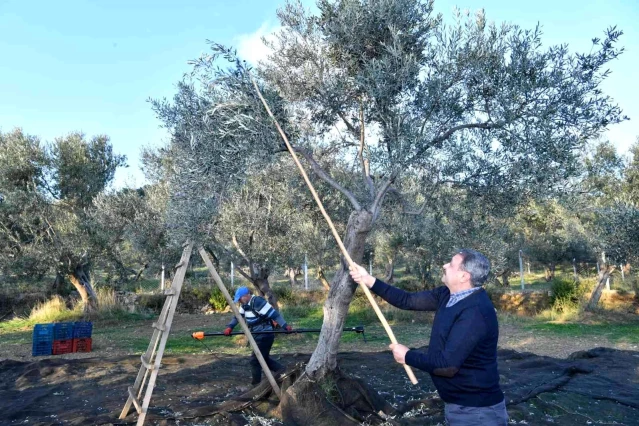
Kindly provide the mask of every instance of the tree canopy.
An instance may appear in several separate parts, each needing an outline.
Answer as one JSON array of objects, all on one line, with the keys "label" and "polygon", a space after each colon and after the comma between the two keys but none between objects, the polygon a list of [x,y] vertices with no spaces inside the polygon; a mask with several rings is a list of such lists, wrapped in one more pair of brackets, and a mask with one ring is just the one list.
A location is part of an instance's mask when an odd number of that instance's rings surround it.
[{"label": "tree canopy", "polygon": [[[297,152],[315,177],[346,199],[352,209],[344,231],[345,245],[356,263],[363,259],[366,239],[385,210],[385,200],[392,200],[406,211],[432,212],[440,201],[450,199],[449,205],[471,200],[476,213],[462,215],[467,220],[525,202],[533,197],[555,193],[580,172],[578,159],[586,142],[596,137],[609,126],[626,119],[619,108],[601,89],[601,83],[610,75],[606,65],[624,51],[616,45],[622,32],[610,27],[602,39],[594,38],[589,53],[571,53],[566,45],[543,47],[541,28],[527,30],[514,25],[488,24],[483,10],[472,16],[458,13],[451,25],[432,12],[432,3],[415,0],[319,0],[316,15],[304,9],[300,3],[289,3],[277,12],[282,28],[269,43],[272,52],[267,60],[252,69],[237,58],[233,50],[211,42],[212,51],[193,62],[193,72],[180,83],[173,101],[154,101],[155,112],[172,134],[174,212],[188,212],[188,217],[175,214],[172,226],[193,237],[220,211],[220,203],[260,171],[275,163],[285,150],[252,85],[256,83]],[[321,375],[335,367],[335,345],[355,288],[343,263],[331,284],[320,341],[306,372]]]}]

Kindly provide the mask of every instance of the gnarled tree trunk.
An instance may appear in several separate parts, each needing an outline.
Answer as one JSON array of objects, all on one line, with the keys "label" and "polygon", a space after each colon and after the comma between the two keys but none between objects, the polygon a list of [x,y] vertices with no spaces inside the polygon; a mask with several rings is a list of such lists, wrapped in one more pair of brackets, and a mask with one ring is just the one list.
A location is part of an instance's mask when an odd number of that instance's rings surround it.
[{"label": "gnarled tree trunk", "polygon": [[286,271],[286,275],[292,288],[298,285],[297,278],[297,276],[301,275],[301,272],[299,268],[289,267]]},{"label": "gnarled tree trunk", "polygon": [[276,309],[279,309],[277,298],[273,292],[271,288],[268,280],[270,273],[269,269],[267,267],[263,267],[253,264],[251,269],[252,271],[252,278],[251,280],[253,284],[258,290],[261,296],[265,297],[268,302]]},{"label": "gnarled tree trunk", "polygon": [[[630,311],[631,313],[638,314],[639,316],[639,277],[631,277],[631,284],[634,292],[634,296]],[[629,272],[630,268],[628,268]]]},{"label": "gnarled tree trunk", "polygon": [[394,255],[391,257],[389,257],[388,262],[386,266],[386,275],[384,281],[389,284],[394,282],[395,261],[395,257]]},{"label": "gnarled tree trunk", "polygon": [[134,280],[134,282],[140,281],[139,280],[146,269],[148,268],[149,264],[147,263],[145,263],[142,268],[138,271]]},{"label": "gnarled tree trunk", "polygon": [[586,308],[588,310],[594,310],[597,306],[599,302],[602,292],[607,280],[616,267],[613,266],[606,266],[602,267],[598,278],[598,282],[596,287],[591,296]]},{"label": "gnarled tree trunk", "polygon": [[317,273],[317,277],[320,282],[326,291],[330,290],[330,284],[326,278],[322,267],[318,265]]},{"label": "gnarled tree trunk", "polygon": [[[341,257],[340,267],[332,281],[328,295],[323,308],[324,318],[317,346],[306,368],[306,373],[315,380],[321,379],[336,369],[337,365],[337,354],[343,327],[349,306],[357,286],[349,276],[349,267],[345,260]],[[361,263],[364,253],[365,241],[371,229],[373,217],[369,211],[361,210],[352,213],[349,219],[344,240],[344,244],[354,262]]]},{"label": "gnarled tree trunk", "polygon": [[499,278],[501,278],[501,285],[504,287],[509,287],[510,285],[509,278],[511,273],[511,269],[506,269],[500,274],[496,274],[497,281],[499,282]]},{"label": "gnarled tree trunk", "polygon": [[62,288],[64,284],[64,277],[60,272],[56,272],[56,276],[51,286],[51,287],[50,291],[52,295],[55,294],[59,294],[59,293]]},{"label": "gnarled tree trunk", "polygon": [[555,275],[555,265],[554,263],[550,263],[549,265],[545,267],[545,280],[548,282],[552,281],[554,279]]},{"label": "gnarled tree trunk", "polygon": [[431,274],[431,267],[430,263],[424,262],[417,262],[415,266],[416,272],[418,276],[421,285],[424,289],[428,289],[432,286],[430,284]]},{"label": "gnarled tree trunk", "polygon": [[84,310],[85,313],[92,312],[97,309],[97,297],[90,282],[89,272],[86,269],[86,265],[78,265],[71,274],[67,276],[69,280],[78,292],[83,302]]},{"label": "gnarled tree trunk", "polygon": [[260,296],[265,297],[268,302],[276,309],[279,309],[276,296],[272,291],[268,280],[270,273],[269,269],[254,262],[249,262],[249,269],[250,275],[236,264],[235,268],[239,273],[252,283],[257,290]]}]

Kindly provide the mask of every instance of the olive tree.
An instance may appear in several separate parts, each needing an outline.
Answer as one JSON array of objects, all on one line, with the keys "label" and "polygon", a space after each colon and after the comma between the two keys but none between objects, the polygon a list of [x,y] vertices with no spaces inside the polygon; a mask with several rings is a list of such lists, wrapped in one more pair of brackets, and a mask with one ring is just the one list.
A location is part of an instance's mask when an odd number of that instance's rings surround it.
[{"label": "olive tree", "polygon": [[[299,5],[288,4],[279,14],[283,29],[271,45],[273,53],[259,71],[264,81],[271,84],[314,132],[312,137],[297,139],[298,150],[319,178],[329,182],[351,202],[353,209],[345,234],[346,245],[355,261],[361,261],[365,239],[381,212],[388,192],[397,187],[401,194],[402,180],[413,170],[418,170],[426,183],[423,190],[432,191],[452,187],[480,195],[495,204],[500,201],[512,203],[532,192],[551,190],[576,172],[576,156],[583,143],[609,125],[623,119],[618,108],[598,88],[607,73],[604,65],[620,53],[614,44],[621,33],[611,28],[603,40],[594,40],[594,50],[588,54],[570,54],[566,46],[542,48],[540,28],[528,32],[512,25],[488,25],[482,12],[470,18],[461,17],[450,27],[432,14],[432,2],[406,1],[319,1],[319,16],[312,16]],[[336,274],[325,306],[323,330],[306,372],[320,377],[336,367],[335,350],[355,286],[349,279],[346,264]],[[314,157],[326,150],[338,150],[360,170],[360,181],[337,181],[314,164]],[[331,137],[334,126],[342,129],[341,137]]]},{"label": "olive tree", "polygon": [[573,195],[563,200],[559,199],[532,201],[523,206],[514,220],[517,228],[522,232],[524,240],[522,248],[531,258],[544,265],[546,282],[554,279],[556,265],[563,262],[571,262],[575,260],[579,262],[588,262],[596,257],[594,251],[595,247],[588,221],[588,215],[583,213],[581,218],[573,206],[586,203],[583,199],[577,201]]},{"label": "olive tree", "polygon": [[94,208],[89,211],[88,218],[94,233],[94,238],[104,249],[104,255],[101,261],[101,267],[111,275],[117,275],[120,282],[132,280],[137,281],[146,270],[158,270],[163,263],[175,264],[179,259],[181,250],[169,244],[165,220],[168,191],[166,183],[151,183],[136,189],[125,188],[118,191],[100,193],[94,200]]},{"label": "olive tree", "polygon": [[279,163],[274,163],[263,170],[248,177],[245,184],[236,191],[229,191],[221,202],[218,219],[212,223],[210,234],[212,240],[222,244],[226,251],[234,255],[236,270],[254,285],[259,293],[265,296],[273,306],[277,307],[277,299],[270,286],[269,277],[277,267],[300,264],[304,256],[303,235],[306,230],[305,223],[309,218],[304,216],[303,201],[299,195],[299,185],[286,167]]},{"label": "olive tree", "polygon": [[54,289],[65,277],[71,282],[81,297],[86,311],[93,309],[97,302],[90,278],[91,263],[106,249],[95,238],[95,232],[87,219],[95,197],[105,189],[112,180],[116,169],[125,164],[125,156],[114,154],[108,136],[97,136],[87,140],[82,133],[73,133],[57,139],[49,145],[42,144],[37,138],[24,134],[20,129],[0,136],[0,192],[6,195],[6,200],[0,207],[0,242],[2,252],[0,260],[3,270],[42,278],[48,271],[56,274]]},{"label": "olive tree", "polygon": [[624,169],[623,178],[623,192],[634,202],[639,204],[639,138],[638,136],[636,142],[631,146],[630,151],[631,158]]},{"label": "olive tree", "polygon": [[[182,82],[173,103],[156,103],[156,109],[171,129],[174,143],[182,147],[181,186],[187,189],[196,181],[199,194],[183,192],[187,203],[214,205],[232,179],[241,181],[243,175],[274,160],[284,149],[250,82],[254,78],[298,153],[317,180],[323,181],[347,200],[352,209],[344,231],[344,243],[354,262],[361,262],[367,237],[381,214],[390,191],[401,197],[404,178],[417,172],[425,192],[437,192],[448,188],[463,189],[466,196],[480,195],[493,204],[518,202],[522,197],[559,187],[576,172],[576,156],[584,142],[624,118],[619,108],[599,88],[608,73],[605,66],[623,51],[615,45],[621,33],[610,28],[603,39],[593,39],[593,49],[587,54],[570,53],[566,45],[542,47],[540,28],[524,30],[515,25],[488,25],[483,12],[467,17],[459,16],[451,26],[432,14],[432,3],[415,0],[319,0],[317,16],[310,13],[297,3],[288,4],[278,12],[282,28],[270,46],[273,50],[267,61],[251,71],[232,52],[213,42],[213,53],[195,61],[194,82]],[[337,350],[346,314],[357,286],[349,279],[348,266],[343,260],[333,279],[324,308],[324,320],[318,344],[305,370],[309,377],[322,378],[337,368]],[[353,171],[347,178],[333,173],[318,161],[327,154]],[[218,67],[222,58],[233,61],[229,69]]]},{"label": "olive tree", "polygon": [[[602,265],[596,286],[587,305],[587,309],[594,309],[598,304],[604,286],[608,278],[614,269],[614,264],[627,263],[633,263],[639,260],[639,206],[625,196],[606,206],[598,209],[596,226],[600,247],[606,254],[606,261]],[[637,290],[635,282],[635,291]]]}]

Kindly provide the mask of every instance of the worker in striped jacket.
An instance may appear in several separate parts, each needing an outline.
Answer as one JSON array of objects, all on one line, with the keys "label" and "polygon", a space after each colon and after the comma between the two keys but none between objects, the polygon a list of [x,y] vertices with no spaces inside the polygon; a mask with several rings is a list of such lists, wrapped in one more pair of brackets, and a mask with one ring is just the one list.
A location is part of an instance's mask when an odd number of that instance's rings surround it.
[{"label": "worker in striped jacket", "polygon": [[[260,331],[273,331],[277,324],[287,331],[292,332],[292,327],[288,325],[280,313],[275,309],[262,297],[251,294],[250,290],[246,287],[239,287],[235,293],[234,302],[240,304],[239,311],[252,333]],[[270,358],[270,353],[274,340],[275,334],[257,334],[253,336],[256,343],[263,357],[271,371],[276,372],[283,369],[282,365],[276,361]],[[261,380],[262,370],[261,365],[253,352],[250,362],[252,374],[252,385],[258,384]],[[238,323],[237,319],[233,317],[224,332],[225,335],[230,336],[233,329]]]}]

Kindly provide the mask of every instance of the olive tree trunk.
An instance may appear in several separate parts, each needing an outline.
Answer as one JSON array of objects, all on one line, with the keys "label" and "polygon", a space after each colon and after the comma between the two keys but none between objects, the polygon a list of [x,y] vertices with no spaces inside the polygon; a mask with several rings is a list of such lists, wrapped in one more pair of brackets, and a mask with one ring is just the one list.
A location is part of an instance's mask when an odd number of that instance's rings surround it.
[{"label": "olive tree trunk", "polygon": [[630,311],[631,313],[638,314],[639,316],[639,278],[637,277],[631,277],[632,281],[631,284],[634,292],[634,296]]},{"label": "olive tree trunk", "polygon": [[139,271],[138,271],[134,280],[134,282],[138,282],[140,279],[145,270],[148,268],[149,264],[147,263],[145,263]]},{"label": "olive tree trunk", "polygon": [[330,290],[330,284],[326,278],[322,267],[318,265],[317,272],[317,277],[320,282],[326,291]]},{"label": "olive tree trunk", "polygon": [[607,280],[615,268],[610,266],[602,267],[598,278],[598,282],[596,286],[586,307],[587,310],[594,310],[598,305],[602,292]]},{"label": "olive tree trunk", "polygon": [[83,302],[83,308],[85,313],[96,311],[98,304],[97,297],[90,282],[89,272],[85,265],[78,265],[72,273],[68,274],[68,278],[69,280],[78,292]]},{"label": "olive tree trunk", "polygon": [[388,258],[388,262],[386,266],[386,275],[384,281],[388,283],[392,283],[394,282],[395,262],[395,255],[392,256]]},{"label": "olive tree trunk", "polygon": [[504,287],[509,287],[510,285],[509,279],[511,272],[510,268],[506,268],[501,274],[497,274],[496,277],[498,282],[499,282],[498,278],[502,278],[501,285]]},{"label": "olive tree trunk", "polygon": [[56,272],[56,276],[51,286],[50,290],[51,294],[59,294],[64,285],[64,276],[60,272]]},{"label": "olive tree trunk", "polygon": [[289,281],[290,286],[293,288],[297,287],[298,283],[297,278],[301,273],[300,268],[290,267],[286,269],[286,275]]},{"label": "olive tree trunk", "polygon": [[251,261],[249,263],[249,274],[236,264],[234,269],[253,284],[260,296],[264,297],[275,309],[279,309],[276,296],[271,289],[269,281],[270,271],[268,267],[260,265]]},{"label": "olive tree trunk", "polygon": [[545,269],[545,278],[546,282],[549,282],[553,280],[555,276],[555,265],[554,263],[550,263],[550,265],[546,266]]},{"label": "olive tree trunk", "polygon": [[[341,257],[340,267],[332,281],[323,309],[324,316],[318,343],[306,368],[306,373],[315,380],[323,378],[337,369],[337,354],[341,336],[349,306],[357,286],[350,277],[348,265],[343,257]],[[344,240],[344,244],[354,262],[361,263],[364,255],[365,241],[371,230],[373,219],[372,214],[364,209],[352,213],[349,219]]]},{"label": "olive tree trunk", "polygon": [[252,275],[251,280],[253,284],[264,298],[276,309],[279,309],[277,297],[272,290],[269,282],[270,270],[266,267],[261,266],[254,263],[251,265],[251,269]]},{"label": "olive tree trunk", "polygon": [[420,284],[423,289],[430,289],[431,285],[431,267],[430,263],[418,261],[414,266],[417,275],[419,279]]}]

